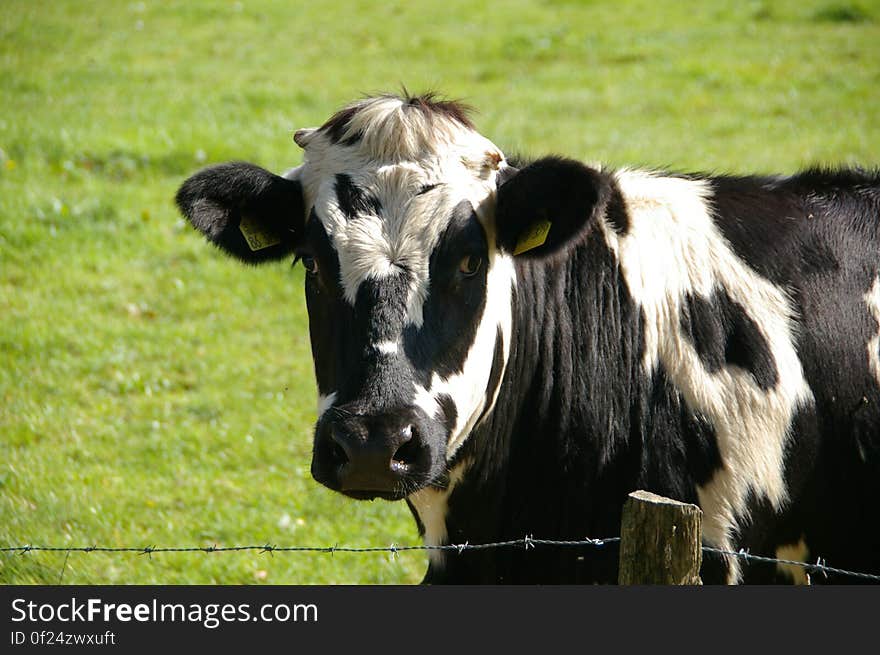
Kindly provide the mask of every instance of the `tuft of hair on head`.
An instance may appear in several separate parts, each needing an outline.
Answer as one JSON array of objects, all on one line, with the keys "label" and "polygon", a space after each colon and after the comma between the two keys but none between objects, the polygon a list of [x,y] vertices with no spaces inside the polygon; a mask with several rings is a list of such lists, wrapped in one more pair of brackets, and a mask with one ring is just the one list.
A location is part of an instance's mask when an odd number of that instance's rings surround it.
[{"label": "tuft of hair on head", "polygon": [[411,96],[404,87],[402,95],[382,94],[365,97],[342,108],[317,130],[327,137],[332,143],[347,146],[359,145],[365,153],[377,159],[416,159],[428,152],[434,152],[456,141],[463,132],[471,132],[475,129],[469,115],[474,111],[467,105],[459,101],[446,99],[433,92]]},{"label": "tuft of hair on head", "polygon": [[433,91],[428,91],[419,95],[410,95],[404,86],[400,97],[408,107],[415,107],[428,116],[442,116],[458,123],[464,127],[472,130],[476,128],[469,117],[475,112],[473,107],[457,99],[448,99]]}]

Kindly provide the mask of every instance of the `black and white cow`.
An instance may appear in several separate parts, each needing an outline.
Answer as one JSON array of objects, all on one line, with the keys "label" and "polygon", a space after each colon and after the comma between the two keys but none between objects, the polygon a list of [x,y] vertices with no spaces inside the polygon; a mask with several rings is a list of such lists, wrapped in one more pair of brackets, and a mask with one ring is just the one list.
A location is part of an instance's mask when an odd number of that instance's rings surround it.
[{"label": "black and white cow", "polygon": [[[386,96],[365,98],[341,110],[320,128],[299,130],[294,141],[305,150],[303,164],[280,177],[246,162],[211,166],[187,180],[176,197],[181,211],[209,240],[247,263],[297,256],[302,261],[319,400],[312,466],[314,479],[355,499],[407,499],[427,544],[494,541],[531,535],[552,539],[618,535],[624,496],[639,487],[702,506],[706,544],[759,554],[822,558],[835,565],[880,574],[880,266],[880,176],[856,170],[812,170],[788,178],[687,175],[604,167],[553,157],[513,166],[496,145],[477,133],[461,105],[431,97]],[[539,548],[432,553],[428,582],[614,582],[618,551]],[[702,572],[706,582],[770,581],[790,573],[708,556]]]}]

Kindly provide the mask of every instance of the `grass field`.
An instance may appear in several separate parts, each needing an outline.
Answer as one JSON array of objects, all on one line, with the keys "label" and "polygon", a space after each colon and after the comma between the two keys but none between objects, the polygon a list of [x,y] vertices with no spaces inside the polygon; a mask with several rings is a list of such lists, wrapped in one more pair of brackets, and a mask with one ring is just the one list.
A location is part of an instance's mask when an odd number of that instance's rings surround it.
[{"label": "grass field", "polygon": [[[789,172],[815,162],[880,163],[880,6],[876,3],[781,0],[777,2],[581,2],[516,0],[494,3],[453,0],[441,2],[50,2],[4,0],[0,34],[0,496],[0,544],[139,546],[275,544],[304,545],[417,543],[417,533],[404,504],[349,502],[316,485],[308,475],[315,396],[302,291],[302,269],[282,264],[246,270],[215,252],[180,221],[171,201],[180,181],[203,164],[245,158],[277,171],[300,162],[292,130],[318,124],[340,105],[367,91],[433,88],[476,105],[480,130],[508,151],[564,154],[589,160],[719,171]],[[420,554],[386,556],[218,554],[106,555],[102,554],[0,555],[0,583],[416,583],[426,564]]]}]

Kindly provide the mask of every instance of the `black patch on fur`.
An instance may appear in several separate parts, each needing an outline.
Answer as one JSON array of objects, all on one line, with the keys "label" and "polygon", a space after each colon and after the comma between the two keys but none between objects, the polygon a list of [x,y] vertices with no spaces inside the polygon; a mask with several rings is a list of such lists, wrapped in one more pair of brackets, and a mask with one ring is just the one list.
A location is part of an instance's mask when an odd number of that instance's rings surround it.
[{"label": "black patch on fur", "polygon": [[705,179],[714,193],[711,199],[715,221],[738,255],[759,273],[780,285],[797,286],[804,277],[819,274],[833,274],[841,268],[850,251],[850,241],[857,240],[859,249],[877,233],[878,223],[876,217],[880,211],[880,172],[855,169],[824,170],[812,169],[790,177],[745,177],[723,176]]},{"label": "black patch on fur", "polygon": [[335,189],[337,201],[341,211],[350,219],[356,218],[358,215],[369,212],[376,215],[380,214],[382,208],[381,204],[377,198],[367,193],[353,183],[351,176],[344,174],[336,174]]},{"label": "black patch on fur", "polygon": [[[290,255],[302,237],[304,218],[304,207],[301,183],[278,176],[258,166],[244,162],[231,162],[205,168],[187,179],[176,194],[176,203],[182,213],[194,227],[203,233],[207,239],[227,253],[247,263],[254,264],[283,258]],[[252,250],[240,230],[241,220],[246,217],[279,243],[256,251]]]},{"label": "black patch on fur", "polygon": [[[447,377],[461,372],[468,352],[474,341],[486,301],[488,244],[482,227],[469,202],[463,201],[453,211],[453,217],[430,258],[428,296],[423,307],[423,323],[421,327],[411,325],[405,328],[403,335],[404,352],[426,387],[434,373]],[[463,276],[458,266],[465,256],[479,257],[484,261],[476,274],[469,277]]]},{"label": "black patch on fur", "polygon": [[815,234],[803,236],[801,251],[801,270],[806,276],[821,275],[835,275],[841,268],[841,264],[830,241]]},{"label": "black patch on fur", "polygon": [[683,305],[680,319],[683,333],[689,337],[707,370],[711,373],[716,373],[725,365],[737,366],[751,373],[758,386],[765,391],[774,388],[778,381],[778,373],[775,361],[764,336],[756,324],[740,304],[732,300],[724,289],[717,289],[709,299],[697,294],[688,294]]},{"label": "black patch on fur", "polygon": [[642,468],[641,481],[645,488],[656,489],[665,489],[664,495],[680,499],[689,498],[688,502],[696,502],[695,487],[707,484],[724,465],[718,447],[715,429],[706,416],[688,406],[681,393],[670,380],[663,367],[658,365],[650,384],[650,393],[644,411],[644,435],[641,445]]},{"label": "black patch on fur", "polygon": [[408,498],[406,502],[414,519],[416,523],[418,532],[420,536],[424,536],[425,532],[425,528],[423,523],[420,518],[418,513],[413,504]]},{"label": "black patch on fur", "polygon": [[[846,503],[839,493],[840,483],[834,483],[833,488],[822,488],[828,482],[823,480],[820,486],[816,484],[821,478],[827,459],[835,459],[821,452],[821,433],[815,406],[808,403],[797,408],[792,419],[786,448],[783,478],[788,498],[782,511],[776,510],[766,498],[750,492],[746,500],[746,512],[734,534],[734,543],[744,545],[753,554],[776,558],[779,546],[796,544],[804,538],[812,555],[811,561],[815,561],[819,553],[828,553],[811,526],[827,524],[828,518],[825,508],[839,515],[845,512]],[[742,582],[748,584],[790,583],[792,578],[779,572],[775,563],[741,561]],[[826,464],[837,471],[840,465],[838,461]],[[845,524],[852,525],[853,516],[845,518]],[[813,583],[822,582],[821,576],[814,576]]]},{"label": "black patch on fur", "polygon": [[423,185],[415,195],[418,196],[425,194],[440,186],[439,182],[434,184],[429,184]]},{"label": "black patch on fur", "polygon": [[446,437],[449,438],[456,424],[458,413],[453,399],[448,394],[439,394],[436,400],[440,407],[442,412],[442,420],[446,430]]},{"label": "black patch on fur", "polygon": [[624,198],[618,186],[614,182],[611,187],[605,211],[605,218],[608,225],[619,235],[626,235],[629,231],[631,223]]},{"label": "black patch on fur", "polygon": [[405,320],[408,283],[406,273],[377,279],[365,279],[358,288],[353,308],[349,306],[338,287],[325,301],[328,307],[326,317],[316,328],[316,338],[323,341],[331,339],[327,350],[315,358],[316,370],[330,368],[333,378],[330,388],[337,392],[336,404],[361,414],[381,413],[393,408],[402,408],[411,405],[413,398],[413,375],[410,365],[401,357],[380,352],[375,346],[385,341],[396,341]]},{"label": "black patch on fur", "polygon": [[398,275],[363,281],[357,290],[354,306],[349,305],[343,297],[338,256],[314,210],[308,224],[304,253],[315,257],[319,271],[317,275],[306,275],[305,287],[315,371],[320,393],[327,394],[335,390],[337,406],[357,401],[365,408],[408,404],[411,400],[411,377],[406,365],[377,351],[375,346],[383,341],[396,340],[406,316],[407,273],[401,271]]},{"label": "black patch on fur", "polygon": [[395,341],[402,330],[407,311],[406,304],[409,286],[409,275],[401,270],[397,275],[387,276],[379,279],[369,278],[362,281],[357,290],[354,311],[356,332],[364,336],[368,344],[373,345],[388,341]]},{"label": "black patch on fur", "polygon": [[336,113],[321,126],[320,130],[325,132],[332,142],[346,146],[352,146],[359,142],[363,136],[361,133],[356,133],[343,140],[343,135],[347,132],[348,126],[351,120],[356,114],[360,107],[354,106],[344,108]]},{"label": "black patch on fur", "polygon": [[716,432],[709,419],[699,412],[685,407],[685,413],[682,421],[685,426],[685,437],[686,457],[691,478],[698,486],[704,486],[710,482],[716,472],[724,466],[718,446]]},{"label": "black patch on fur", "polygon": [[486,390],[485,405],[484,409],[479,421],[481,421],[489,410],[501,379],[504,367],[504,335],[501,326],[499,325],[496,332],[496,337],[492,363]]},{"label": "black patch on fur", "polygon": [[349,377],[347,367],[358,354],[357,340],[351,330],[354,321],[353,308],[343,301],[339,279],[339,263],[337,254],[313,208],[306,229],[306,236],[303,246],[303,253],[314,257],[318,264],[318,273],[314,276],[305,274],[305,295],[309,318],[309,329],[317,383],[320,393],[327,394],[339,390],[339,385]]},{"label": "black patch on fur", "polygon": [[[652,486],[669,485],[662,479],[671,470],[686,470],[689,484],[705,486],[718,470],[724,467],[718,446],[715,429],[706,416],[688,406],[661,366],[655,374],[652,386],[652,397],[649,404],[652,409],[653,418],[651,422],[652,443],[644,443],[647,450],[644,456],[654,462],[647,464],[646,471],[652,471],[656,479],[650,480]],[[687,485],[678,491],[678,494],[688,494]],[[670,432],[672,436],[659,436],[660,431]]]}]

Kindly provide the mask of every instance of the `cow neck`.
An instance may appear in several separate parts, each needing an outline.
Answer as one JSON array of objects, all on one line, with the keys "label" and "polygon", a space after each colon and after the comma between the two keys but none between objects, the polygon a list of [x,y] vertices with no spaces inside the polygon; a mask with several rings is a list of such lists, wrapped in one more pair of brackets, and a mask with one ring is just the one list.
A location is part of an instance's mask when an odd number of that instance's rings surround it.
[{"label": "cow neck", "polygon": [[[629,436],[621,417],[629,414],[629,386],[640,384],[641,322],[613,256],[599,230],[553,260],[518,261],[510,355],[494,412],[467,440],[460,457],[471,462],[459,493],[450,498],[449,538],[490,539],[510,537],[511,526],[529,523],[528,512],[542,513],[550,505],[560,506],[553,511],[565,512],[558,500],[566,479],[596,480],[600,466],[606,466]],[[455,496],[468,498],[469,507],[462,509]],[[483,505],[485,512],[473,508],[474,501]],[[545,523],[538,516],[531,526]],[[589,511],[574,502],[578,512]],[[510,521],[510,514],[518,514],[518,521]],[[557,526],[569,523],[564,516]],[[533,483],[541,479],[541,489]],[[565,474],[577,471],[575,478]],[[495,517],[488,524],[484,517]]]}]

